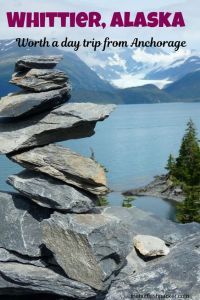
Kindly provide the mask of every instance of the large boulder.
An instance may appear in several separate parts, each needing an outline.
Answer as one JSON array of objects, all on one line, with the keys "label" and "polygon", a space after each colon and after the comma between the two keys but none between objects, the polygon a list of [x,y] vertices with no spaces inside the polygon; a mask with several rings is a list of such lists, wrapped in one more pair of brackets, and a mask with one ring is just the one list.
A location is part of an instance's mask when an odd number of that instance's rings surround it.
[{"label": "large boulder", "polygon": [[[0,263],[0,295],[17,295],[40,294],[59,295],[63,297],[67,297],[77,299],[87,299],[95,296],[96,292],[92,288],[87,285],[69,279],[60,274],[59,270],[55,269],[51,269],[13,262],[8,263]],[[1,299],[5,299],[2,296]]]},{"label": "large boulder", "polygon": [[96,122],[104,120],[113,110],[115,106],[111,105],[98,105],[90,103],[68,103],[52,111],[48,114],[41,114],[25,120],[13,123],[12,122],[0,123],[0,154],[6,154],[33,147],[35,147],[61,141],[71,139],[76,139],[91,136],[93,135]]},{"label": "large boulder", "polygon": [[59,180],[49,177],[51,176],[41,174],[36,172],[26,170],[16,175],[9,176],[7,182],[20,192],[22,194],[39,205],[45,207],[51,208],[55,210],[60,210],[60,211],[80,213],[87,212],[94,208],[97,203],[97,198],[88,193],[88,194],[76,188],[66,184]]},{"label": "large boulder", "polygon": [[52,144],[44,147],[31,149],[31,150],[24,152],[11,156],[11,159],[24,167],[47,174],[52,177],[56,178],[68,184],[73,185],[97,195],[106,193],[108,190],[106,186],[106,177],[105,172],[102,166],[101,166],[93,160],[89,158],[84,157],[70,150],[70,149],[55,145]]},{"label": "large boulder", "polygon": [[10,83],[14,84],[26,90],[34,92],[42,92],[47,91],[64,88],[66,86],[66,82],[68,79],[64,72],[58,70],[46,69],[31,69],[31,70],[25,73],[17,72],[19,73],[14,73],[11,80],[10,79]]},{"label": "large boulder", "polygon": [[9,94],[8,96],[2,98],[0,102],[0,118],[19,118],[37,114],[46,111],[48,111],[68,101],[70,97],[70,86],[59,89],[45,92],[37,93],[33,93],[21,92],[13,94]]},{"label": "large boulder", "polygon": [[43,220],[43,241],[46,246],[53,254],[57,262],[61,267],[69,278],[73,279],[86,284],[98,290],[103,290],[107,288],[114,276],[124,265],[126,257],[130,251],[132,245],[128,228],[118,219],[114,217],[107,217],[100,214],[72,214],[62,215],[58,213],[54,213],[49,220]]},{"label": "large boulder", "polygon": [[0,247],[10,251],[14,251],[21,254],[34,257],[41,256],[40,246],[42,242],[41,222],[44,218],[48,218],[50,214],[49,211],[43,208],[37,208],[39,207],[22,196],[18,194],[0,192],[0,243]]},{"label": "large boulder", "polygon": [[24,56],[20,58],[16,61],[15,70],[17,72],[22,72],[27,71],[31,69],[51,69],[55,67],[63,58],[62,55],[56,55],[54,56]]},{"label": "large boulder", "polygon": [[128,276],[121,280],[114,282],[105,300],[133,299],[139,297],[142,295],[147,295],[151,299],[165,298],[178,298],[185,298],[195,300],[199,300],[200,281],[199,283],[200,253],[199,249],[200,245],[200,237],[198,233],[194,235],[191,235],[175,245],[171,250],[169,255],[161,259],[154,261],[147,267],[139,273]]}]

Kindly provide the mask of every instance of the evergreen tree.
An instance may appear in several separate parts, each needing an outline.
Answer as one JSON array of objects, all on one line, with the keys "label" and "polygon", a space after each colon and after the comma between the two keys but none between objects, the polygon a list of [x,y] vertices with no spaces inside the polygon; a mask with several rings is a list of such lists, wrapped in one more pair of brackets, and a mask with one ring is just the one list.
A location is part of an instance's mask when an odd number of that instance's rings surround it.
[{"label": "evergreen tree", "polygon": [[176,217],[177,215],[177,220],[181,222],[182,223],[195,222],[199,222],[200,224],[200,188],[199,186],[197,187],[187,187],[186,190],[186,197],[183,203],[178,204],[177,207],[177,212]]},{"label": "evergreen tree", "polygon": [[173,175],[175,167],[175,160],[173,156],[171,155],[173,154],[170,154],[168,159],[167,164],[165,168],[167,171],[168,169],[168,172],[169,176]]},{"label": "evergreen tree", "polygon": [[190,120],[187,125],[186,133],[185,134],[182,140],[182,143],[180,149],[178,158],[176,160],[175,166],[173,172],[173,176],[174,174],[175,178],[186,184],[191,186],[200,184],[200,149],[197,137],[197,133],[194,124],[192,120]]},{"label": "evergreen tree", "polygon": [[195,221],[200,223],[200,148],[196,130],[193,122],[191,118],[187,125],[186,131],[183,137],[181,145],[178,156],[175,161],[172,155],[169,156],[166,168],[168,170],[168,174],[171,178],[175,187],[180,184],[186,196],[185,200],[181,203],[177,205],[177,218],[179,222],[185,223]]}]

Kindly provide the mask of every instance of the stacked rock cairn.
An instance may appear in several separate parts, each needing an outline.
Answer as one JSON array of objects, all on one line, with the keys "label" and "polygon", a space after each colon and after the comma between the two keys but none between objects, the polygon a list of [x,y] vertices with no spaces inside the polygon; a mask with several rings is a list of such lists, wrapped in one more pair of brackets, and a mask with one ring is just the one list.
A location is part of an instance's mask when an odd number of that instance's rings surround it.
[{"label": "stacked rock cairn", "polygon": [[111,282],[126,262],[126,258],[131,249],[131,239],[126,226],[116,217],[103,214],[101,209],[97,208],[100,197],[108,192],[104,168],[91,158],[84,157],[68,149],[53,143],[92,136],[97,122],[105,119],[114,110],[114,105],[98,105],[90,103],[66,103],[70,97],[71,89],[68,78],[65,73],[54,68],[63,57],[57,56],[26,56],[17,60],[11,83],[23,89],[19,92],[14,93],[2,98],[0,102],[0,154],[6,154],[9,159],[17,163],[25,169],[18,174],[10,176],[7,181],[18,192],[0,192],[0,295],[48,294],[66,298],[83,299],[94,298],[106,292]]}]

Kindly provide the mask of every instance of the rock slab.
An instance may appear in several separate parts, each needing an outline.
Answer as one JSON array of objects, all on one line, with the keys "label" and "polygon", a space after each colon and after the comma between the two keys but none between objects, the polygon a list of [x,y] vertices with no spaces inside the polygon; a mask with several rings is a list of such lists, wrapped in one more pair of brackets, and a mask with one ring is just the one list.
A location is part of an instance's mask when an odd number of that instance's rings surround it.
[{"label": "rock slab", "polygon": [[12,156],[11,159],[26,168],[41,172],[47,174],[52,177],[60,180],[68,184],[75,186],[91,193],[99,195],[105,193],[109,190],[106,186],[106,177],[105,172],[102,166],[101,166],[93,160],[89,158],[84,157],[70,150],[70,149],[55,145],[52,144],[44,147],[31,149],[31,150],[18,154]]},{"label": "rock slab", "polygon": [[48,111],[68,101],[70,97],[70,86],[56,90],[38,93],[33,93],[21,92],[9,95],[5,97],[1,98],[0,105],[0,118],[18,118],[27,117],[31,115],[35,115],[42,112]]},{"label": "rock slab", "polygon": [[64,88],[68,79],[64,72],[58,70],[46,69],[31,69],[31,70],[25,73],[17,72],[19,73],[14,73],[10,82],[11,83],[20,87],[28,91],[37,92],[43,92],[58,89]]},{"label": "rock slab", "polygon": [[0,192],[0,214],[1,226],[0,243],[0,247],[9,250],[14,251],[21,254],[30,256],[34,257],[41,256],[40,247],[42,240],[41,221],[45,218],[49,218],[49,211],[43,208],[38,209],[38,207],[22,196],[18,194],[10,193],[6,193]]},{"label": "rock slab", "polygon": [[0,263],[0,295],[12,295],[45,294],[58,295],[76,299],[87,299],[96,295],[96,293],[93,289],[86,285],[69,279],[60,274],[57,270],[53,270],[46,268],[12,262],[10,263]]},{"label": "rock slab", "polygon": [[159,238],[153,236],[143,235],[136,235],[133,240],[134,245],[137,250],[144,256],[151,257],[155,256],[166,255],[170,252],[169,247],[166,246],[164,241]]},{"label": "rock slab", "polygon": [[51,69],[55,67],[62,59],[63,58],[61,55],[57,55],[55,56],[24,56],[20,58],[16,61],[15,70],[17,72],[22,71],[22,72],[26,71],[30,69]]},{"label": "rock slab", "polygon": [[54,213],[50,219],[46,220],[42,223],[43,227],[43,241],[46,246],[53,254],[57,262],[65,272],[68,277],[83,283],[87,284],[97,290],[103,290],[107,288],[117,271],[121,269],[125,263],[125,259],[131,249],[130,236],[127,227],[122,224],[117,218],[111,217],[106,217],[100,214],[72,214],[62,215],[58,213]]},{"label": "rock slab", "polygon": [[20,192],[22,194],[42,207],[46,207],[61,211],[78,213],[82,213],[90,211],[94,208],[97,203],[97,198],[78,189],[64,183],[59,180],[50,177],[50,176],[26,170],[16,175],[9,176],[7,182]]},{"label": "rock slab", "polygon": [[115,106],[111,105],[98,105],[90,103],[68,103],[52,111],[48,114],[41,114],[25,120],[13,123],[13,122],[0,123],[0,154],[6,154],[33,147],[35,147],[70,139],[74,139],[92,136],[94,133],[95,126],[98,121],[102,121],[109,116],[109,115],[113,110]]},{"label": "rock slab", "polygon": [[44,267],[48,265],[48,260],[46,256],[45,258],[47,261],[44,261],[43,258],[37,257],[30,257],[26,255],[25,256],[21,254],[17,253],[13,251],[9,251],[3,248],[0,248],[0,262],[6,262],[4,263],[11,262],[18,262],[24,264],[33,265],[41,267]]}]

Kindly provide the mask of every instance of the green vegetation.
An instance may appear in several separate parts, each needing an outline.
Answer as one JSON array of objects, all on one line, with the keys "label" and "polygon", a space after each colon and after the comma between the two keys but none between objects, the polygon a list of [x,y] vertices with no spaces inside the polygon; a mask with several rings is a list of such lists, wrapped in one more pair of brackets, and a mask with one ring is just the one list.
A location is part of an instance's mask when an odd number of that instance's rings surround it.
[{"label": "green vegetation", "polygon": [[178,221],[182,223],[186,223],[195,221],[200,223],[200,187],[191,187],[187,189],[186,195],[187,195],[184,202],[177,205],[177,214],[176,216]]},{"label": "green vegetation", "polygon": [[107,198],[105,197],[100,197],[98,200],[98,205],[101,206],[108,206],[109,204],[109,202]]},{"label": "green vegetation", "polygon": [[186,195],[185,201],[182,203],[177,205],[177,218],[180,222],[185,223],[195,221],[200,223],[200,149],[199,142],[197,136],[197,132],[194,124],[192,120],[190,120],[187,125],[187,128],[184,137],[183,137],[181,146],[179,151],[179,155],[176,159],[170,154],[167,164],[166,168],[168,171],[169,178],[171,179],[175,186],[180,185]]},{"label": "green vegetation", "polygon": [[124,198],[122,203],[122,207],[131,208],[133,206],[132,203],[135,199],[135,198],[131,196],[128,196]]}]

